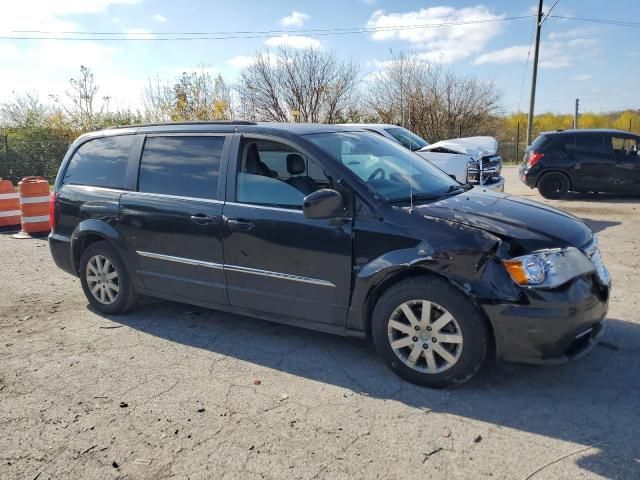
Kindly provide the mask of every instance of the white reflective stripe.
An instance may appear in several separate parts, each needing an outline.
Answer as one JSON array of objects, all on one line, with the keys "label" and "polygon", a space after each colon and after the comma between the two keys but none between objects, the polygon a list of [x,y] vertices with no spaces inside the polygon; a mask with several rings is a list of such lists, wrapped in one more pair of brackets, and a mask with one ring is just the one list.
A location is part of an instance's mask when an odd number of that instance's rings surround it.
[{"label": "white reflective stripe", "polygon": [[0,200],[6,199],[10,199],[19,198],[19,193],[15,192],[16,193],[4,193],[0,194]]},{"label": "white reflective stripe", "polygon": [[19,201],[23,204],[27,204],[42,203],[49,202],[50,198],[49,196],[29,197],[21,196]]},{"label": "white reflective stripe", "polygon": [[8,211],[0,211],[0,218],[4,217],[19,216],[21,212],[19,211],[21,210],[12,210]]},{"label": "white reflective stripe", "polygon": [[24,217],[22,219],[22,223],[29,223],[48,222],[49,220],[49,215],[42,215],[44,216],[40,216]]}]

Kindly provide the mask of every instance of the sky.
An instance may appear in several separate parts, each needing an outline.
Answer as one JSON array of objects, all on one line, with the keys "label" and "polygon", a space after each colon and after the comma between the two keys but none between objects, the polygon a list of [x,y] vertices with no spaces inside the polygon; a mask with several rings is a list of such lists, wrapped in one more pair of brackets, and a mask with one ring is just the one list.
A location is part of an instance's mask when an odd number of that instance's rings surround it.
[{"label": "sky", "polygon": [[[536,2],[525,0],[446,1],[384,0],[261,1],[243,0],[235,2],[211,0],[4,0],[0,17],[0,47],[0,104],[25,91],[34,91],[44,100],[51,94],[64,97],[71,77],[77,76],[81,64],[91,67],[100,88],[99,96],[111,96],[111,108],[141,108],[141,91],[150,78],[173,79],[183,71],[205,70],[234,81],[255,52],[285,44],[295,48],[313,46],[335,52],[339,57],[358,61],[366,80],[395,52],[413,52],[429,60],[444,63],[458,73],[494,81],[502,93],[505,113],[528,109]],[[640,28],[549,17],[543,24],[536,112],[573,112],[575,99],[580,97],[581,111],[608,111],[626,108],[640,108]],[[634,22],[640,19],[640,0],[559,0],[551,15]],[[255,38],[205,39],[179,41],[133,40],[167,38],[163,32],[254,32],[249,34],[212,34],[208,36],[249,36]],[[15,39],[5,37],[88,37],[77,32],[111,32],[102,38],[130,38],[126,41],[91,40],[87,41]],[[308,30],[348,29],[363,28],[375,30],[357,34],[313,35]],[[405,26],[444,24],[458,25],[409,28]],[[556,0],[545,0],[546,9]],[[20,33],[24,31],[40,31],[52,33]]]}]

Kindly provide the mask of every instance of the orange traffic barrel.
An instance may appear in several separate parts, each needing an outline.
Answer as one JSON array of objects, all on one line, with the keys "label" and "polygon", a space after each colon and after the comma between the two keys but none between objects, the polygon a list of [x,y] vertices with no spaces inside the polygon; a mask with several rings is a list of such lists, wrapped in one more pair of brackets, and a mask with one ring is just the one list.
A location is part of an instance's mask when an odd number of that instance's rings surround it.
[{"label": "orange traffic barrel", "polygon": [[19,195],[16,191],[11,181],[0,178],[0,227],[6,227],[20,224],[20,210]]},{"label": "orange traffic barrel", "polygon": [[49,203],[50,198],[48,181],[42,177],[36,176],[24,177],[18,184],[20,197],[21,225],[21,232],[15,236],[18,238],[28,238],[30,234],[37,233],[44,233],[50,231]]}]

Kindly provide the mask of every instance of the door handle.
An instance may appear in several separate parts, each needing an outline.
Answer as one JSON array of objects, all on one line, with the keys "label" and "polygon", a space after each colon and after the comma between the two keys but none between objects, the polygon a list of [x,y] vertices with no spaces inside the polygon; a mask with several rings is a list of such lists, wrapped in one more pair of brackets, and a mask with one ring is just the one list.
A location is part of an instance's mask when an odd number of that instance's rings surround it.
[{"label": "door handle", "polygon": [[256,224],[249,222],[248,222],[232,219],[227,219],[227,224],[231,230],[242,231],[248,231],[254,228]]},{"label": "door handle", "polygon": [[205,214],[200,213],[189,216],[191,221],[200,225],[208,224],[213,223],[217,223],[221,220],[219,216],[209,216]]}]

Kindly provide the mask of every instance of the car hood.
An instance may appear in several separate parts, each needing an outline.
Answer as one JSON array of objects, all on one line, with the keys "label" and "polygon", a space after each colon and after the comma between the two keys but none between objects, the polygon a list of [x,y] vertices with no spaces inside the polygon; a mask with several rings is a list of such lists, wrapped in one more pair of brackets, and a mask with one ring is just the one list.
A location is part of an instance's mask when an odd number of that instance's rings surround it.
[{"label": "car hood", "polygon": [[503,238],[511,239],[519,243],[525,252],[543,248],[582,247],[592,240],[593,233],[580,219],[560,210],[515,196],[485,190],[481,188],[474,188],[465,193],[449,197],[439,201],[415,206],[413,210],[426,217],[436,218],[455,222],[482,229]]},{"label": "car hood", "polygon": [[422,148],[417,152],[426,152],[443,149],[454,153],[467,155],[476,160],[478,160],[485,156],[490,156],[496,154],[498,147],[498,142],[494,137],[486,136],[477,136],[473,137],[459,138],[454,139],[444,140],[431,144]]}]

